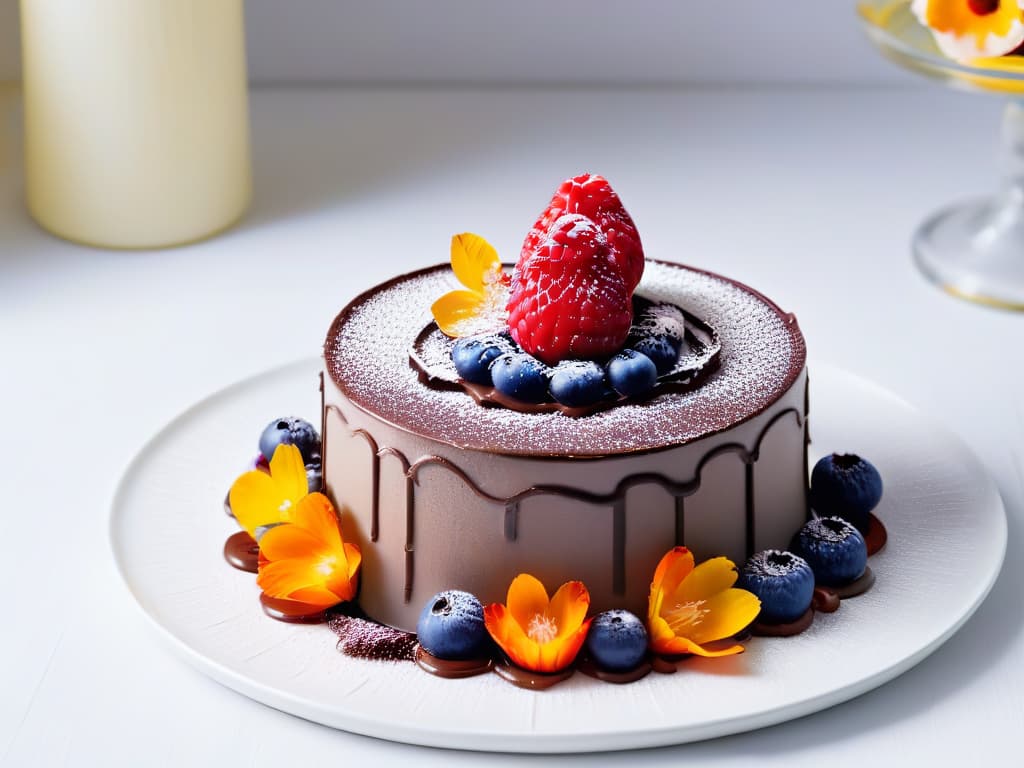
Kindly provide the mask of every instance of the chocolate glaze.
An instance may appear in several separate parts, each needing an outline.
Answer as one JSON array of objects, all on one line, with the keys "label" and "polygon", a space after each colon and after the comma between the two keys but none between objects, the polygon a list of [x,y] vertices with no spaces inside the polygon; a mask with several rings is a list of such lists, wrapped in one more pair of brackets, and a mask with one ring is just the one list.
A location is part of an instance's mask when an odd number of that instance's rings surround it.
[{"label": "chocolate glaze", "polygon": [[[579,672],[590,677],[614,684],[625,684],[637,681],[647,676],[653,669],[651,661],[647,659],[642,660],[635,668],[622,672],[609,671],[601,668],[590,658],[579,660],[576,666]],[[673,664],[673,671],[676,669]]]},{"label": "chocolate glaze", "polygon": [[650,663],[653,671],[660,674],[675,674],[678,670],[677,663],[679,659],[666,657],[658,655],[653,655],[650,659]]},{"label": "chocolate glaze", "polygon": [[751,633],[756,636],[767,637],[788,637],[801,633],[812,625],[815,607],[809,607],[802,616],[791,622],[774,624],[765,622],[755,621],[750,628]]},{"label": "chocolate glaze", "polygon": [[887,542],[887,531],[883,523],[873,513],[869,513],[869,523],[867,532],[864,535],[865,542],[867,547],[867,554],[870,556],[882,550]]},{"label": "chocolate glaze", "polygon": [[823,587],[815,587],[813,591],[812,604],[812,609],[825,613],[831,613],[836,611],[840,606],[840,598],[833,590]]},{"label": "chocolate glaze", "polygon": [[432,655],[419,645],[416,652],[416,664],[422,669],[436,676],[449,679],[459,679],[487,673],[493,668],[493,660],[488,657],[464,660],[445,660]]},{"label": "chocolate glaze", "polygon": [[223,554],[226,561],[234,567],[245,572],[258,573],[258,565],[259,547],[257,543],[248,532],[243,530],[235,533],[228,537],[223,548]]},{"label": "chocolate glaze", "polygon": [[[763,413],[791,388],[804,369],[806,358],[805,344],[794,316],[785,312],[760,293],[739,282],[706,271],[664,261],[647,260],[652,264],[683,270],[726,284],[753,297],[781,321],[780,333],[786,336],[789,353],[770,389],[761,389],[754,401],[728,404],[704,402],[692,412],[673,414],[674,419],[682,418],[703,425],[700,433],[686,440],[649,438],[631,447],[609,452],[606,441],[595,431],[591,444],[569,452],[557,445],[549,444],[511,449],[501,444],[500,432],[488,427],[460,422],[458,440],[450,435],[451,419],[445,408],[433,409],[425,406],[417,414],[425,420],[420,427],[412,429],[397,408],[393,393],[384,393],[370,386],[353,388],[346,379],[353,373],[339,360],[337,340],[354,313],[380,294],[405,282],[450,273],[450,265],[442,264],[397,276],[360,294],[339,313],[329,329],[324,346],[326,370],[343,395],[357,408],[403,431],[460,449],[479,450],[495,454],[559,460],[591,460],[613,456],[636,455],[668,449],[730,429]],[[401,400],[402,409],[411,405]]]},{"label": "chocolate glaze", "polygon": [[571,666],[559,672],[551,673],[545,673],[529,671],[507,662],[500,662],[494,668],[495,673],[507,681],[518,687],[530,690],[544,690],[573,676],[574,670]]},{"label": "chocolate glaze", "polygon": [[[637,473],[623,478],[611,493],[600,493],[559,485],[534,485],[507,497],[496,496],[485,491],[462,469],[445,457],[430,455],[411,461],[395,448],[385,446],[374,451],[371,458],[376,480],[372,503],[371,542],[377,530],[380,500],[379,463],[383,457],[392,456],[399,461],[406,478],[405,521],[405,573],[403,599],[409,603],[414,585],[414,541],[416,500],[415,487],[419,484],[421,471],[428,466],[440,466],[463,482],[476,496],[503,508],[502,527],[506,540],[515,541],[519,506],[523,500],[536,495],[555,495],[613,509],[613,537],[611,559],[614,593],[621,595],[626,593],[625,574],[626,523],[625,498],[630,487],[647,484],[658,485],[677,500],[676,513],[676,539],[682,541],[685,537],[684,508],[680,502],[700,489],[703,468],[710,461],[721,454],[734,453],[745,463],[745,544],[747,558],[753,554],[755,548],[756,518],[753,464],[758,460],[761,444],[773,426],[782,419],[791,416],[806,430],[806,419],[794,408],[788,408],[776,414],[759,432],[753,451],[738,443],[720,445],[708,451],[698,463],[695,477],[688,481],[676,481],[658,473]],[[359,434],[374,449],[379,444],[364,430],[352,430],[339,407],[322,403],[322,450],[326,452],[329,423],[327,416],[333,412],[352,435]]]},{"label": "chocolate glaze", "polygon": [[858,596],[868,591],[875,584],[875,576],[869,565],[861,577],[849,584],[838,587],[826,587],[825,589],[833,592],[841,599],[846,599]]},{"label": "chocolate glaze", "polygon": [[260,593],[260,600],[264,613],[274,619],[289,623],[316,624],[326,622],[326,613],[325,609],[319,609],[291,600],[270,597],[264,593]]}]

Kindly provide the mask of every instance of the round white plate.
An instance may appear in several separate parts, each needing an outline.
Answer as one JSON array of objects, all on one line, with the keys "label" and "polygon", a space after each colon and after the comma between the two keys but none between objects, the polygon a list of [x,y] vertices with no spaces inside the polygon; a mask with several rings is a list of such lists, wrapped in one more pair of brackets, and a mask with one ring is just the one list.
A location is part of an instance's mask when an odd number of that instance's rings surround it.
[{"label": "round white plate", "polygon": [[809,632],[789,639],[751,639],[744,654],[724,659],[688,659],[676,675],[653,674],[636,683],[617,687],[580,675],[546,692],[522,691],[492,674],[458,681],[438,679],[409,664],[348,659],[335,650],[335,636],[324,626],[299,626],[272,621],[262,613],[253,576],[230,568],[220,554],[225,538],[237,529],[221,508],[226,489],[254,452],[260,429],[274,417],[293,413],[317,419],[319,361],[310,359],[243,381],[200,402],[155,436],[130,465],[115,497],[111,523],[112,547],[123,579],[145,613],[188,661],[221,683],[270,706],[329,726],[386,739],[424,745],[511,752],[580,752],[673,744],[755,729],[821,710],[870,690],[914,666],[953,634],[984,599],[1000,569],[1006,544],[1006,517],[995,485],[968,449],[957,439],[878,386],[835,368],[813,366],[811,390],[812,461],[828,451],[853,451],[871,458],[883,474],[886,495],[876,512],[887,524],[890,544],[870,561],[878,582],[868,594],[843,602],[838,613],[819,614]]}]

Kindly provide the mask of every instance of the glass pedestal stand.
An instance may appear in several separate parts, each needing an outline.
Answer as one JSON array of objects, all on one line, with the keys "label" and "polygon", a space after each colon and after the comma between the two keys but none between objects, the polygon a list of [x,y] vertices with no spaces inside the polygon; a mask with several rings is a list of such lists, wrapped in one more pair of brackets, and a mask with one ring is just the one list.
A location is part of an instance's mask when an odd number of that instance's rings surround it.
[{"label": "glass pedestal stand", "polygon": [[951,294],[977,302],[1024,312],[1024,105],[1012,100],[1007,106],[1003,122],[1003,146],[1006,177],[1002,189],[994,198],[953,206],[931,216],[918,228],[913,238],[913,250],[916,263],[926,277]]},{"label": "glass pedestal stand", "polygon": [[952,206],[936,213],[919,226],[912,239],[915,262],[926,277],[952,295],[991,306],[1024,312],[1024,98],[1024,56],[1010,56],[964,64],[948,59],[939,52],[929,31],[919,23],[910,9],[910,0],[866,0],[858,5],[867,35],[885,57],[904,68],[943,82],[956,89],[995,94],[1010,98],[1003,121],[1003,188],[994,198]]}]

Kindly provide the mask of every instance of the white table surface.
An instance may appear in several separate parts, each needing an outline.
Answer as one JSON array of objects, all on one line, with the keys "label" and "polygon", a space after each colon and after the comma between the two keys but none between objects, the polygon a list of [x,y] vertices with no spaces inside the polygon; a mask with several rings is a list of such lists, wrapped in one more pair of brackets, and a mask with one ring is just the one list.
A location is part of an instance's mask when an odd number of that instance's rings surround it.
[{"label": "white table surface", "polygon": [[[999,100],[925,86],[907,89],[671,90],[501,90],[301,89],[256,91],[252,103],[256,199],[242,226],[207,243],[161,252],[110,252],[69,245],[38,230],[23,210],[18,153],[0,146],[0,480],[0,578],[5,616],[0,634],[0,764],[21,765],[444,765],[543,763],[552,759],[458,753],[404,746],[338,732],[274,711],[219,686],[175,657],[138,611],[114,570],[107,540],[109,503],[122,470],[141,445],[176,414],[215,389],[284,361],[316,354],[330,319],[353,294],[401,270],[446,260],[450,234],[468,229],[486,235],[506,258],[514,258],[525,231],[561,178],[588,169],[608,176],[638,223],[648,256],[684,261],[739,278],[798,314],[811,355],[876,380],[959,433],[993,473],[1008,507],[1010,539],[1006,566],[988,601],[948,644],[903,677],[851,702],[786,725],[709,742],[643,752],[561,758],[586,765],[864,765],[899,758],[906,764],[950,765],[1016,753],[1024,717],[1024,575],[1022,405],[1024,317],[956,302],[923,282],[908,259],[909,231],[926,213],[957,198],[986,192],[994,182]],[[936,566],[961,554],[936,551]]]}]

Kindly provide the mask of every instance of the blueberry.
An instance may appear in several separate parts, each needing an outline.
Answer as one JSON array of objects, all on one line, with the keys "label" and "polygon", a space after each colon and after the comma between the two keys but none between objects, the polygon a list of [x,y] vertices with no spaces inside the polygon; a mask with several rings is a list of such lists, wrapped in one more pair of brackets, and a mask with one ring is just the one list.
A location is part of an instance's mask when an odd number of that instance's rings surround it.
[{"label": "blueberry", "polygon": [[554,399],[565,406],[578,407],[590,405],[602,399],[608,391],[604,369],[597,363],[590,361],[565,361],[555,366],[552,373],[549,388]]},{"label": "blueberry", "polygon": [[626,349],[611,358],[607,365],[607,373],[608,379],[613,389],[620,394],[627,397],[642,395],[653,388],[657,379],[657,370],[655,365],[649,357],[633,349]]},{"label": "blueberry", "polygon": [[647,336],[628,342],[630,348],[650,358],[656,367],[657,375],[664,375],[670,372],[675,366],[678,360],[680,347],[668,336]]},{"label": "blueberry", "polygon": [[273,421],[263,430],[259,442],[259,449],[262,455],[269,459],[273,457],[274,451],[279,444],[293,444],[298,447],[305,463],[318,462],[321,448],[320,436],[316,430],[308,421],[295,417],[284,417]]},{"label": "blueberry", "polygon": [[501,393],[520,401],[530,403],[539,403],[547,400],[550,369],[537,359],[525,353],[509,353],[499,357],[492,363],[491,372],[494,386]]},{"label": "blueberry", "polygon": [[322,468],[320,461],[313,463],[307,463],[305,467],[307,479],[308,492],[311,493],[321,492],[323,487]]},{"label": "blueberry", "polygon": [[737,586],[753,593],[761,600],[760,620],[766,623],[779,624],[793,622],[802,616],[811,605],[815,583],[814,573],[806,561],[798,555],[778,550],[766,550],[753,555],[746,563],[741,573]]},{"label": "blueberry", "polygon": [[644,657],[648,643],[648,634],[642,621],[632,613],[624,610],[611,610],[598,614],[593,620],[586,639],[587,648],[595,663],[603,669],[616,672],[628,671],[636,667]]},{"label": "blueberry", "polygon": [[422,611],[417,624],[417,632],[420,645],[435,657],[448,660],[471,659],[479,657],[483,653],[487,633],[485,629],[483,607],[479,600],[470,593],[456,590],[448,590],[439,593],[428,600]]},{"label": "blueberry", "polygon": [[454,343],[451,354],[453,362],[460,376],[467,381],[482,385],[492,385],[492,379],[490,367],[496,358],[505,353],[510,352],[512,348],[510,344],[505,338],[493,334],[485,336],[464,337],[459,339]]},{"label": "blueberry", "polygon": [[883,490],[882,479],[877,469],[869,462],[854,454],[838,454],[834,453],[823,458],[816,463],[811,474],[811,504],[817,513],[823,516],[839,516],[852,524],[865,534],[869,524],[869,514],[879,503]]},{"label": "blueberry", "polygon": [[867,562],[866,544],[860,532],[851,524],[839,517],[827,517],[812,519],[802,527],[796,538],[797,551],[807,562],[813,571],[818,584],[826,586],[840,586],[853,582],[864,573]]}]

